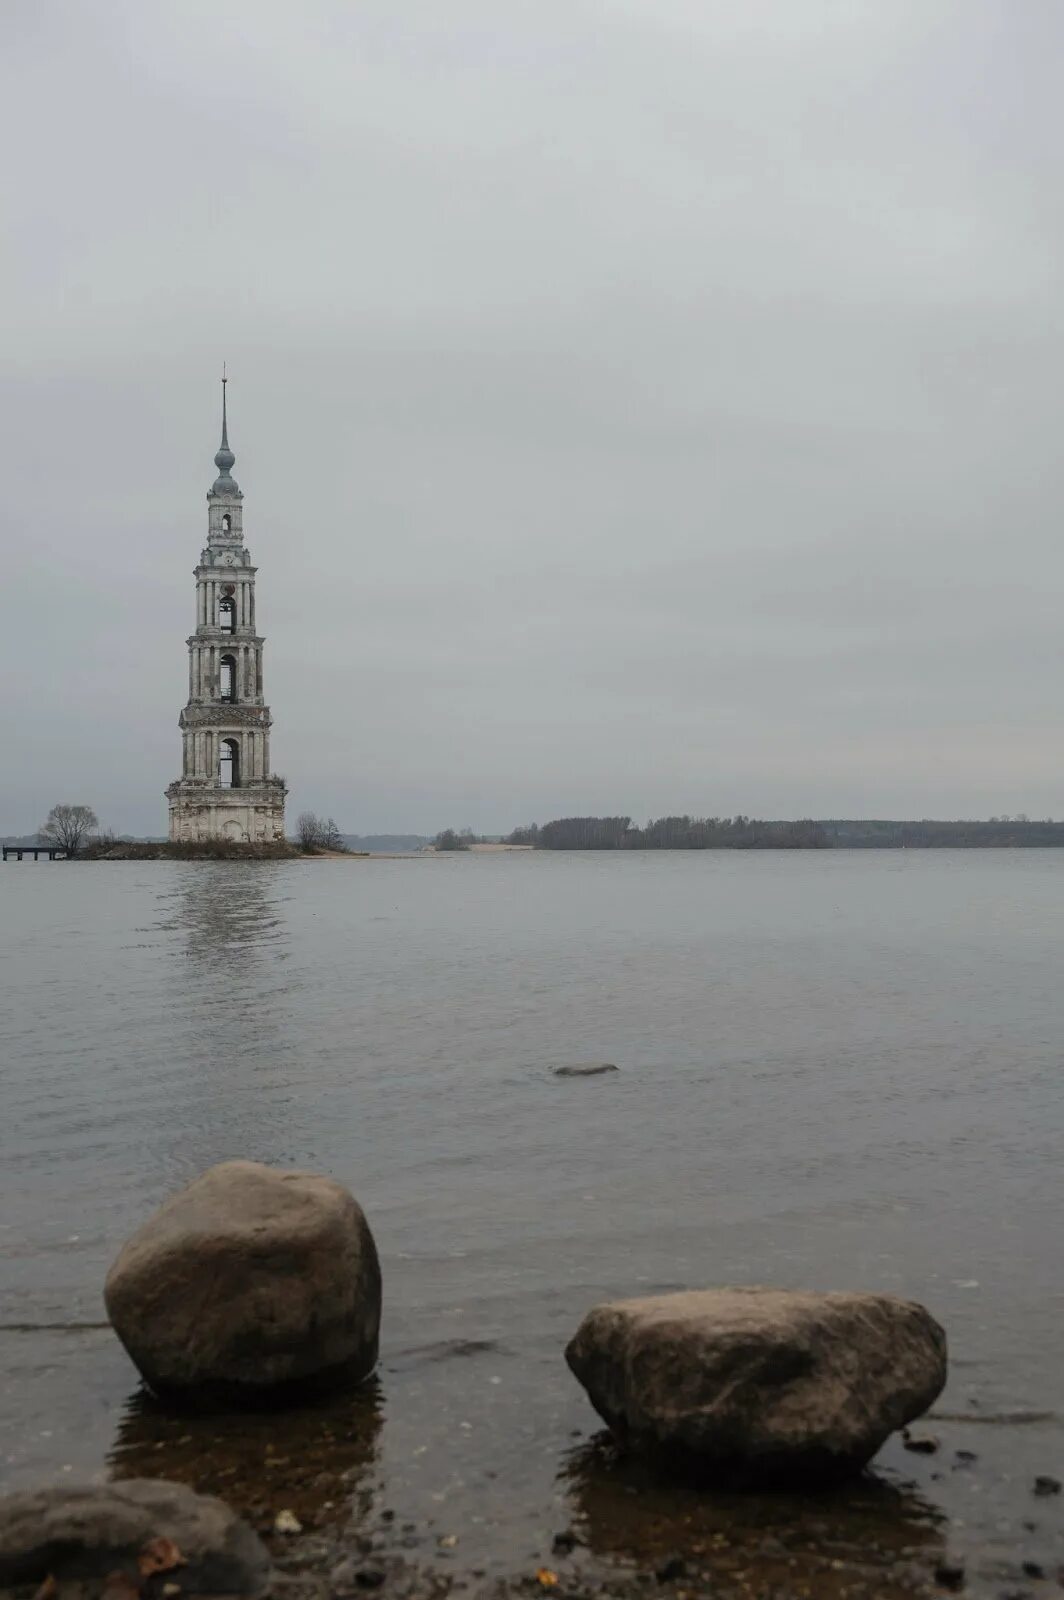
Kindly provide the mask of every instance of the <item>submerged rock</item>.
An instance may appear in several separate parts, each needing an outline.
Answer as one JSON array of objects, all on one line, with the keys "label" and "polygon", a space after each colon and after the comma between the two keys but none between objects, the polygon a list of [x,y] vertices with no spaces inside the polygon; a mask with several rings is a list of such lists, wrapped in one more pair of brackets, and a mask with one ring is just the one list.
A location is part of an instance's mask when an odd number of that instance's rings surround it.
[{"label": "submerged rock", "polygon": [[224,1502],[171,1482],[137,1479],[100,1486],[65,1486],[11,1494],[0,1498],[0,1586],[42,1584],[50,1577],[58,1583],[99,1579],[118,1573],[127,1574],[137,1592],[148,1574],[170,1572],[184,1594],[262,1596],[270,1589],[271,1558],[257,1536]]},{"label": "submerged rock", "polygon": [[905,1429],[903,1436],[903,1445],[906,1450],[912,1453],[929,1455],[937,1453],[940,1447],[940,1441],[934,1435],[919,1433],[914,1434]]},{"label": "submerged rock", "polygon": [[104,1296],[112,1325],[148,1384],[159,1393],[199,1400],[257,1394],[288,1384],[364,1378],[377,1363],[382,1278],[373,1237],[360,1207],[342,1185],[315,1174],[282,1171],[249,1161],[232,1161],[213,1167],[164,1204],[126,1244],[108,1274]]},{"label": "submerged rock", "polygon": [[601,1304],[587,1315],[566,1350],[567,1361],[599,1413],[622,1442],[657,1457],[662,1464],[740,1486],[834,1478],[862,1469],[891,1433],[927,1410],[945,1385],[947,1361],[945,1332],[921,1305],[887,1296],[856,1293],[825,1294],[758,1288],[728,1288]]},{"label": "submerged rock", "polygon": [[563,1078],[586,1077],[619,1071],[615,1064],[604,1062],[581,1062],[558,1066],[552,1069],[555,1076]]}]

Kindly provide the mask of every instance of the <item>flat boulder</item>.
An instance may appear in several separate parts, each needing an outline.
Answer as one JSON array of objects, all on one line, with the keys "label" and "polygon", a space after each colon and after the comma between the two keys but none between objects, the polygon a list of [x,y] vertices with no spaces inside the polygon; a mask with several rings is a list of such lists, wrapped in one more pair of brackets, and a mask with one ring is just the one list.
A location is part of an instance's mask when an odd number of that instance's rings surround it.
[{"label": "flat boulder", "polygon": [[137,1479],[104,1485],[49,1487],[0,1497],[0,1586],[40,1585],[50,1577],[58,1584],[92,1585],[121,1572],[143,1593],[160,1592],[168,1581],[177,1583],[184,1595],[264,1596],[271,1585],[271,1560],[259,1537],[222,1500],[197,1494],[182,1485],[159,1480]]},{"label": "flat boulder", "polygon": [[105,1303],[113,1327],[146,1381],[157,1393],[198,1402],[250,1398],[286,1386],[362,1380],[377,1362],[381,1303],[381,1275],[375,1243],[360,1206],[341,1184],[315,1174],[278,1170],[250,1161],[232,1161],[213,1167],[164,1204],[124,1246],[105,1280]]},{"label": "flat boulder", "polygon": [[859,1293],[816,1293],[740,1287],[673,1294],[602,1304],[587,1314],[565,1352],[568,1364],[619,1441],[677,1470],[737,1487],[834,1479],[861,1470],[891,1434],[926,1411],[943,1388],[948,1370],[945,1332],[921,1305],[891,1296]]}]

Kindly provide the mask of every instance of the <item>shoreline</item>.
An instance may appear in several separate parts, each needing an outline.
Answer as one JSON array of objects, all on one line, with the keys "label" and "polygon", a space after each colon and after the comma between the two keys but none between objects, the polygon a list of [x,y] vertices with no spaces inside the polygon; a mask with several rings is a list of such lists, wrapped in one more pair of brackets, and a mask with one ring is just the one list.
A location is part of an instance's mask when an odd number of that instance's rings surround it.
[{"label": "shoreline", "polygon": [[497,1500],[452,1504],[442,1477],[431,1510],[411,1502],[399,1459],[386,1468],[375,1436],[388,1366],[343,1401],[307,1411],[191,1418],[147,1403],[109,1458],[109,1478],[161,1476],[222,1498],[264,1539],[283,1582],[280,1592],[316,1600],[368,1590],[399,1597],[556,1595],[574,1600],[623,1600],[653,1592],[679,1600],[918,1600],[952,1591],[980,1598],[1046,1594],[1064,1579],[1062,1496],[1038,1498],[1027,1484],[1027,1506],[999,1502],[1009,1467],[982,1447],[971,1451],[971,1429],[931,1413],[938,1448],[931,1454],[901,1458],[895,1440],[861,1477],[835,1489],[717,1493],[656,1477],[637,1458],[620,1455],[607,1434],[593,1426],[558,1457],[554,1495],[547,1502],[520,1487],[520,1463],[504,1515]]},{"label": "shoreline", "polygon": [[[188,861],[264,862],[321,860],[387,860],[446,859],[476,856],[525,855],[548,857],[581,856],[657,856],[764,855],[873,856],[903,853],[932,856],[960,852],[976,855],[1003,853],[1023,854],[1031,850],[1055,851],[1059,847],[1052,843],[1027,844],[1014,841],[1006,843],[893,844],[861,845],[837,844],[815,848],[776,846],[743,847],[722,845],[677,848],[627,847],[617,850],[590,848],[538,848],[530,845],[476,844],[461,850],[441,850],[431,845],[409,851],[305,850],[285,844],[232,844],[224,841],[174,845],[164,842],[119,844],[103,851],[86,851],[57,859],[52,865],[121,862]],[[35,846],[26,844],[20,848],[31,854]]]},{"label": "shoreline", "polygon": [[[622,1455],[594,1417],[554,1438],[548,1477],[533,1466],[540,1451],[518,1433],[503,1441],[452,1434],[453,1447],[421,1483],[410,1473],[425,1438],[422,1401],[401,1382],[411,1356],[399,1351],[351,1391],[282,1410],[200,1413],[169,1409],[140,1389],[120,1407],[110,1445],[71,1471],[70,1458],[50,1453],[30,1471],[2,1471],[3,1491],[158,1477],[222,1499],[262,1538],[275,1564],[277,1600],[324,1600],[371,1591],[405,1600],[473,1594],[481,1599],[550,1594],[570,1600],[630,1600],[655,1594],[675,1600],[920,1600],[953,1592],[984,1600],[1036,1600],[1064,1583],[1064,1494],[1039,1492],[1034,1473],[1055,1466],[1055,1427],[1042,1434],[1034,1450],[1017,1454],[1008,1413],[931,1411],[924,1420],[936,1448],[913,1455],[895,1435],[861,1476],[832,1489],[715,1491],[658,1476],[635,1456]],[[62,1414],[50,1406],[38,1411],[34,1427],[57,1428]],[[473,1391],[459,1378],[464,1394],[457,1416],[478,1416]],[[500,1442],[508,1464],[502,1482],[488,1464],[500,1465]]]}]

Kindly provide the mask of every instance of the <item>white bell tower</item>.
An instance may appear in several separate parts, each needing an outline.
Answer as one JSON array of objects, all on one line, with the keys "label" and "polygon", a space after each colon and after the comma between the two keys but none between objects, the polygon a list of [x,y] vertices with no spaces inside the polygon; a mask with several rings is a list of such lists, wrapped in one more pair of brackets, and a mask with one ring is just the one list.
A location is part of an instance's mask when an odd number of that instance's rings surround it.
[{"label": "white bell tower", "polygon": [[170,841],[218,839],[252,842],[284,838],[285,780],[269,774],[269,744],[272,719],[263,695],[263,638],[256,632],[255,568],[243,543],[242,494],[230,471],[236,460],[227,440],[226,379],[223,375],[222,440],[214,461],[219,473],[208,494],[208,539],[196,570],[196,628],[187,641],[189,654],[189,699],[179,718],[183,744],[182,776],[168,787]]}]

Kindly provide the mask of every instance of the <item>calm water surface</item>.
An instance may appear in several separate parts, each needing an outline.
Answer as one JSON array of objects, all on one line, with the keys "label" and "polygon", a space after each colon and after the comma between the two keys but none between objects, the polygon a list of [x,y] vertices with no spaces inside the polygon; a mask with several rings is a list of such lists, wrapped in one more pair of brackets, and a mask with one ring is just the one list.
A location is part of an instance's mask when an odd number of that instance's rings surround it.
[{"label": "calm water surface", "polygon": [[[1022,1539],[1052,1569],[1062,1558],[1060,1503],[1031,1497],[1032,1476],[1064,1467],[1062,1144],[1064,1125],[1064,851],[902,853],[551,855],[265,864],[7,864],[0,873],[0,1325],[0,1479],[8,1486],[72,1474],[164,1472],[228,1492],[259,1516],[292,1504],[313,1524],[333,1513],[416,1523],[408,1542],[454,1533],[470,1565],[534,1565],[573,1516],[602,1557],[681,1540],[669,1517],[749,1519],[746,1509],[653,1495],[612,1466],[592,1440],[596,1421],[560,1356],[583,1311],[601,1296],[734,1282],[882,1289],[923,1299],[949,1329],[953,1365],[934,1458],[915,1458],[892,1442],[877,1461],[877,1480],[832,1505],[833,1518],[873,1516],[878,1541],[958,1552],[992,1580]],[[386,1301],[381,1377],[352,1404],[230,1426],[172,1423],[138,1392],[133,1370],[102,1322],[101,1280],[123,1239],[165,1195],[212,1163],[236,1155],[324,1170],[350,1185],[366,1208],[383,1257]],[[551,1068],[593,1058],[617,1063],[617,1075],[559,1081]],[[958,1466],[954,1449],[975,1450],[978,1465]],[[758,1525],[792,1515],[782,1500]]]}]

